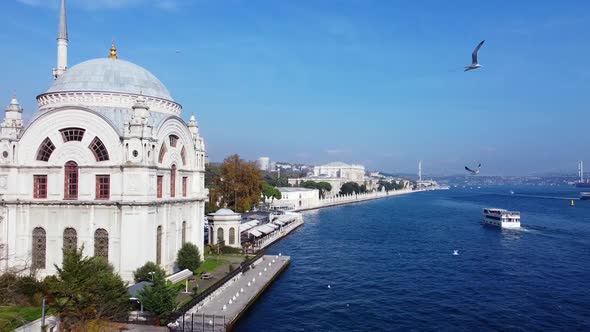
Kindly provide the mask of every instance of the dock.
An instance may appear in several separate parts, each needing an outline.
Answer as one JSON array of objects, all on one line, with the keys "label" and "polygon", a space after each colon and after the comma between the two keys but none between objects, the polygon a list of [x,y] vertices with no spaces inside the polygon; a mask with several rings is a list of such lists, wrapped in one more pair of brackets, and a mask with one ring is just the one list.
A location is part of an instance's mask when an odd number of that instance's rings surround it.
[{"label": "dock", "polygon": [[240,317],[289,265],[291,260],[289,256],[265,255],[256,261],[249,270],[239,274],[208,297],[196,305],[180,318],[174,326],[170,326],[172,331],[195,332],[213,331],[218,332],[231,330]]}]

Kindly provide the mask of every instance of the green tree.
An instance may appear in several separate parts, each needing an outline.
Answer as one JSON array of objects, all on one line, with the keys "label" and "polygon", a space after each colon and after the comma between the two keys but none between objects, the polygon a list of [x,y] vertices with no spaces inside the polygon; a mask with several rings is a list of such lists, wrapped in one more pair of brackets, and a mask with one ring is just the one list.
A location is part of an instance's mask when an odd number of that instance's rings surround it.
[{"label": "green tree", "polygon": [[278,189],[271,185],[267,183],[263,183],[263,187],[262,192],[264,199],[269,198],[271,198],[273,202],[274,200],[275,199],[279,199],[283,198],[281,193]]},{"label": "green tree", "polygon": [[327,192],[331,191],[332,187],[330,183],[324,181],[320,182],[311,181],[311,180],[309,181],[305,181],[300,184],[301,187],[311,189],[318,189],[320,198],[324,198]]},{"label": "green tree", "polygon": [[361,187],[355,182],[348,182],[343,184],[340,190],[340,194],[343,195],[357,194],[361,192]]},{"label": "green tree", "polygon": [[[155,263],[150,261],[146,263],[142,266],[135,270],[133,273],[135,283],[143,281],[151,281],[157,277],[161,277],[164,278],[166,274],[164,270],[160,266]],[[151,272],[153,272],[153,277]]]},{"label": "green tree", "polygon": [[57,272],[56,276],[48,278],[47,282],[48,292],[53,301],[50,302],[50,306],[60,321],[62,330],[67,331],[74,329],[85,330],[87,325],[93,322],[104,320],[122,320],[127,318],[129,309],[129,295],[127,291],[127,284],[123,282],[119,275],[114,273],[113,267],[103,257],[84,257],[82,248],[78,249],[64,250],[64,259],[62,267],[56,266]]},{"label": "green tree", "polygon": [[176,264],[180,270],[188,269],[194,271],[199,267],[201,263],[201,259],[198,247],[196,245],[186,242],[177,253],[177,259]]},{"label": "green tree", "polygon": [[180,290],[172,285],[167,284],[164,278],[159,277],[154,280],[152,285],[144,288],[143,290],[138,293],[138,297],[144,308],[159,317],[162,322],[165,323],[166,319],[177,307],[177,297]]}]

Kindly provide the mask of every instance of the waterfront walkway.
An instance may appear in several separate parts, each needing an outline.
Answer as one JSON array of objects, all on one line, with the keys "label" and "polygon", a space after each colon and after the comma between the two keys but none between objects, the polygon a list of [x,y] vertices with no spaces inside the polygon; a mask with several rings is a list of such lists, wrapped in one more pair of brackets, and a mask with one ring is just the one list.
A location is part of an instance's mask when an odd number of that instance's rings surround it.
[{"label": "waterfront walkway", "polygon": [[274,256],[264,255],[254,265],[254,267],[241,274],[209,297],[191,309],[182,317],[178,321],[178,326],[171,328],[174,331],[225,331],[230,328],[246,310],[278,276],[290,263],[290,257],[286,256]]},{"label": "waterfront walkway", "polygon": [[339,195],[323,198],[325,199],[320,199],[318,205],[312,206],[305,206],[298,209],[292,211],[302,211],[318,209],[322,208],[355,203],[397,196],[413,193],[425,191],[421,189],[416,190],[408,189],[401,189],[403,190],[398,190],[386,192],[371,192],[360,194],[343,195]]}]

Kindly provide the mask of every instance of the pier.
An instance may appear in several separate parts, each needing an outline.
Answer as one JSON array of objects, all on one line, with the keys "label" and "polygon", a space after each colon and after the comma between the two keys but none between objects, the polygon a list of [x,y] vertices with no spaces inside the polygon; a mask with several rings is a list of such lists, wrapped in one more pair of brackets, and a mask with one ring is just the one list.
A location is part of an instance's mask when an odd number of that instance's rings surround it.
[{"label": "pier", "polygon": [[255,301],[290,264],[290,256],[265,255],[252,264],[248,270],[237,275],[202,301],[189,310],[174,323],[169,326],[172,331],[179,332],[213,331],[217,332],[231,330],[233,326],[241,316]]}]

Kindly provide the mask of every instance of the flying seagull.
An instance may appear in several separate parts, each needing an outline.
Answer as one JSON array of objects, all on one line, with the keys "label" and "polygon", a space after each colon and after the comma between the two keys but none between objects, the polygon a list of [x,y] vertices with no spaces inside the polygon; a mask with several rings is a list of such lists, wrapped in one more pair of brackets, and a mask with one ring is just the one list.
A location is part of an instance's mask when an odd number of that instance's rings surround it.
[{"label": "flying seagull", "polygon": [[470,167],[465,166],[465,170],[466,170],[472,174],[470,175],[476,175],[480,173],[481,164],[481,162],[475,170],[468,168]]},{"label": "flying seagull", "polygon": [[478,62],[478,53],[483,44],[484,44],[485,40],[482,40],[477,46],[474,50],[472,54],[472,64],[469,66],[467,68],[466,66],[464,71],[467,71],[477,69],[481,67],[481,66]]}]

